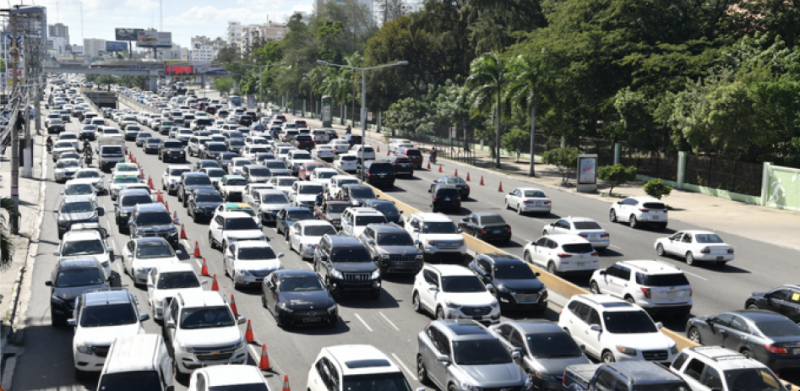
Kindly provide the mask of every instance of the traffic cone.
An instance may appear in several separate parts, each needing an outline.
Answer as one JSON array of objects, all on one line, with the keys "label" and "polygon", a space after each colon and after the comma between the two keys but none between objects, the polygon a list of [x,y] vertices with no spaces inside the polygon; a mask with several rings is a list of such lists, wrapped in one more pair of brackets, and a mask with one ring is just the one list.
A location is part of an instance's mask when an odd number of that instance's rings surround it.
[{"label": "traffic cone", "polygon": [[254,342],[253,331],[251,326],[251,322],[249,319],[248,321],[245,336],[247,343],[252,343]]},{"label": "traffic cone", "polygon": [[480,183],[479,182],[480,186],[484,186],[484,181],[483,176],[481,176]]},{"label": "traffic cone", "polygon": [[217,280],[216,275],[215,273],[213,276],[212,286],[211,287],[211,291],[218,291],[219,289]]},{"label": "traffic cone", "polygon": [[167,212],[169,212],[169,210],[168,201],[166,201],[164,202]]},{"label": "traffic cone", "polygon": [[198,241],[196,241],[195,249],[194,250],[194,254],[193,254],[195,258],[201,258],[201,254],[200,253]]},{"label": "traffic cone", "polygon": [[458,171],[459,170],[455,169],[455,173],[454,176],[457,177],[458,177]]},{"label": "traffic cone", "polygon": [[209,276],[209,273],[205,258],[203,258],[203,261],[201,269],[201,276]]},{"label": "traffic cone", "polygon": [[502,180],[499,184],[498,192],[503,192],[502,182]]},{"label": "traffic cone", "polygon": [[157,200],[158,202],[163,204],[164,202],[164,198],[163,200],[162,194],[160,190],[158,190],[157,193]]},{"label": "traffic cone", "polygon": [[466,178],[466,182],[467,180],[469,183],[470,179],[470,174],[469,171]]},{"label": "traffic cone", "polygon": [[235,317],[238,317],[238,312],[237,307],[235,301],[234,295],[232,294],[231,293],[230,307]]},{"label": "traffic cone", "polygon": [[154,190],[154,186],[152,180],[152,179],[149,175],[148,178],[148,184],[150,189],[153,190]]},{"label": "traffic cone", "polygon": [[427,165],[427,169],[430,170],[431,169],[430,160]]},{"label": "traffic cone", "polygon": [[178,211],[174,211],[173,220],[178,219],[177,212]]},{"label": "traffic cone", "polygon": [[380,151],[380,147],[378,144],[377,149],[378,154]]},{"label": "traffic cone", "polygon": [[188,239],[187,234],[186,236],[185,227],[183,223],[181,226],[180,240],[181,239]]},{"label": "traffic cone", "polygon": [[439,170],[437,171],[442,172],[443,172],[442,167],[441,163],[440,165],[439,163]]},{"label": "traffic cone", "polygon": [[291,391],[290,388],[289,382],[288,375],[285,375],[283,385],[282,391]]},{"label": "traffic cone", "polygon": [[[271,367],[269,361],[266,344],[263,344],[262,347],[261,357],[260,359],[258,368],[263,371],[267,371],[271,370]],[[286,384],[286,382],[284,386],[285,388]]]}]

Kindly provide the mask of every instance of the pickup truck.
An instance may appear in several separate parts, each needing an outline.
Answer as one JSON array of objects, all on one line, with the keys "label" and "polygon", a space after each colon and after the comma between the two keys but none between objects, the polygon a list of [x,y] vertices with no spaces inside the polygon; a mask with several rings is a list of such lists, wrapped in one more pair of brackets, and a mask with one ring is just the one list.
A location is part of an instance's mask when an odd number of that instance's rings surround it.
[{"label": "pickup truck", "polygon": [[124,139],[117,137],[100,137],[97,142],[98,146],[97,154],[98,156],[98,167],[102,170],[107,172],[112,167],[116,166],[117,163],[125,163],[125,143]]},{"label": "pickup truck", "polygon": [[632,361],[627,362],[596,364],[581,364],[568,366],[565,371],[562,386],[562,390],[577,391],[600,391],[604,390],[625,391],[690,391],[691,389],[681,377],[657,363],[645,361]]}]

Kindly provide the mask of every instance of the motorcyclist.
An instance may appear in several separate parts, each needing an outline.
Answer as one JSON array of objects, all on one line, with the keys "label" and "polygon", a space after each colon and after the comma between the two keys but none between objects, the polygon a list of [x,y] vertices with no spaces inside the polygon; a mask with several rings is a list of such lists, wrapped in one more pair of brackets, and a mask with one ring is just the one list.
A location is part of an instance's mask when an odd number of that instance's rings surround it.
[{"label": "motorcyclist", "polygon": [[88,150],[87,149],[91,151],[91,145],[89,141],[88,140],[84,140],[83,149],[86,150]]},{"label": "motorcyclist", "polygon": [[53,141],[51,136],[48,136],[46,140],[46,146],[49,153],[52,149],[53,145]]},{"label": "motorcyclist", "polygon": [[351,127],[349,124],[346,129],[346,134],[351,134]]},{"label": "motorcyclist", "polygon": [[437,153],[437,149],[434,147],[431,148],[429,160],[432,164],[436,164]]}]

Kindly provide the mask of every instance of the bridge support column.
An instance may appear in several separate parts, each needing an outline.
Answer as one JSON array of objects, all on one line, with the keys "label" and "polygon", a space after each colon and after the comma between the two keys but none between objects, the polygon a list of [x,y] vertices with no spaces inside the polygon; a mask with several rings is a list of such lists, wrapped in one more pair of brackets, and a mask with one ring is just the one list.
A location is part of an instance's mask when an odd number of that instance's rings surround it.
[{"label": "bridge support column", "polygon": [[158,78],[154,76],[151,76],[149,79],[149,91],[155,92],[156,90],[157,92],[157,80]]}]

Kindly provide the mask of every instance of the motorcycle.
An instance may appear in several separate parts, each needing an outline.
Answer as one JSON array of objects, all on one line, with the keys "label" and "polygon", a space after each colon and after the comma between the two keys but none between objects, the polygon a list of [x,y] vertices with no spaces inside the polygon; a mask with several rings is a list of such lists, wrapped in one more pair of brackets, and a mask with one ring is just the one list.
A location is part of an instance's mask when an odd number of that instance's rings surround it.
[{"label": "motorcycle", "polygon": [[92,163],[92,154],[90,150],[87,150],[84,156],[84,161],[87,166],[90,166]]}]

